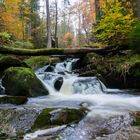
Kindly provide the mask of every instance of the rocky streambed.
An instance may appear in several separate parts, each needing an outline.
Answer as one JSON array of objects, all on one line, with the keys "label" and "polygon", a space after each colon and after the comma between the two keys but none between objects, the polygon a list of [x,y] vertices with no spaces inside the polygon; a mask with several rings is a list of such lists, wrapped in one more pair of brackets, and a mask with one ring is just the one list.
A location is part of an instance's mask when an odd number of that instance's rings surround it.
[{"label": "rocky streambed", "polygon": [[[6,67],[2,69],[3,73],[2,82],[0,82],[0,125],[0,139],[35,140],[57,139],[64,140],[88,140],[92,139],[99,140],[139,140],[140,134],[139,128],[140,122],[140,101],[139,90],[138,92],[126,90],[112,89],[106,88],[101,78],[97,78],[101,71],[97,71],[92,75],[85,76],[83,72],[79,71],[79,74],[73,72],[73,69],[80,68],[79,61],[78,59],[68,59],[63,62],[52,63],[46,62],[46,65],[35,72],[28,66],[24,63],[20,63],[20,60],[9,58],[5,58],[12,60],[17,61],[18,65],[12,63],[4,64]],[[0,62],[5,63],[1,59]],[[95,66],[91,69],[95,70]],[[93,56],[91,57],[93,61]]]}]

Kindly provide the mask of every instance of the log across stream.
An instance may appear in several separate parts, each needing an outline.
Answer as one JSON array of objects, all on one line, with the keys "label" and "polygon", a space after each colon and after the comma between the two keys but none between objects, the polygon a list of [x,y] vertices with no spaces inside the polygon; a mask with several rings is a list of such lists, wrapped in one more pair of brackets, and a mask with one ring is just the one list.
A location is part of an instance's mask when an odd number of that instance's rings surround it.
[{"label": "log across stream", "polygon": [[52,48],[36,49],[25,49],[15,48],[5,47],[1,47],[0,49],[0,53],[3,54],[10,54],[22,56],[34,56],[49,55],[47,56],[52,55],[87,55],[85,54],[93,52],[98,54],[103,55],[107,54],[111,52],[111,50],[104,49],[100,48]]}]

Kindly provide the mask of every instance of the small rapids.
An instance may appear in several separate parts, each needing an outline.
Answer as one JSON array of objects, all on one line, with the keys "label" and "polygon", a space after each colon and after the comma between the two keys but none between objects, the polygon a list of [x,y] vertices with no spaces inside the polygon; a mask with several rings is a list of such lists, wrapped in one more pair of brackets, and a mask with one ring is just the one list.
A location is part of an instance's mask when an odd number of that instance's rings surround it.
[{"label": "small rapids", "polygon": [[51,66],[49,65],[48,65],[44,67],[37,70],[36,73],[37,77],[41,80],[44,85],[49,91],[50,95],[45,97],[30,98],[28,102],[28,105],[33,105],[43,107],[59,107],[78,108],[84,106],[90,110],[91,110],[90,114],[92,113],[93,116],[97,115],[106,117],[106,116],[114,114],[115,115],[119,114],[123,112],[134,111],[140,111],[140,96],[129,94],[129,91],[122,90],[116,89],[109,89],[96,77],[80,77],[76,74],[72,72],[73,67],[75,66],[78,60],[79,59],[69,59],[61,63],[57,63],[56,65],[52,66],[51,72],[46,70]]},{"label": "small rapids", "polygon": [[[129,112],[140,111],[140,96],[132,94],[130,90],[109,89],[96,77],[79,77],[78,74],[73,73],[73,68],[79,60],[77,59],[69,59],[62,63],[57,64],[52,66],[48,65],[44,67],[37,70],[36,73],[37,77],[41,80],[44,85],[49,91],[49,95],[44,97],[30,98],[26,106],[31,106],[43,108],[49,107],[52,108],[79,108],[83,107],[89,110],[88,114],[77,125],[71,126],[65,129],[59,138],[63,140],[73,140],[71,139],[80,140],[87,140],[92,139],[97,136],[100,131],[107,129],[110,133],[110,134],[115,132],[119,130],[123,127],[129,126],[132,122],[132,118],[129,114]],[[46,134],[50,133],[50,129],[46,130],[37,131],[32,134],[27,134],[24,139],[26,140],[38,137],[41,134]],[[62,129],[59,126],[58,129]]]}]

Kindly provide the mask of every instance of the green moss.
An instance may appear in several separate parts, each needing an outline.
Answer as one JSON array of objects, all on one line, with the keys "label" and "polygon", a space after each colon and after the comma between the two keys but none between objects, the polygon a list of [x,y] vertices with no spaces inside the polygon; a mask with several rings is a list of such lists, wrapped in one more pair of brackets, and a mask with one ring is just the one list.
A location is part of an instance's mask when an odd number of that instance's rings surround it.
[{"label": "green moss", "polygon": [[3,85],[6,89],[6,93],[7,95],[18,96],[36,96],[47,95],[48,93],[48,92],[42,84],[40,80],[36,77],[35,73],[30,68],[18,67],[12,67],[8,69],[7,69],[4,74],[4,76],[2,80],[2,83]]},{"label": "green moss", "polygon": [[140,116],[137,116],[135,121],[134,122],[134,126],[140,126]]},{"label": "green moss", "polygon": [[0,55],[0,59],[1,59],[6,55],[1,54]]},{"label": "green moss", "polygon": [[26,98],[28,97],[17,97],[3,96],[5,97],[0,97],[0,102],[1,104],[8,103],[12,104],[19,105],[26,103],[28,99]]},{"label": "green moss", "polygon": [[5,56],[1,58],[0,61],[0,71],[2,72],[8,68],[13,67],[30,67],[28,66],[27,65],[27,64],[19,59],[15,57],[11,56]]},{"label": "green moss", "polygon": [[49,109],[44,109],[40,114],[36,120],[33,126],[32,125],[32,130],[40,129],[44,128],[48,128],[60,125],[68,124],[70,123],[79,121],[84,115],[85,112],[83,110],[71,109],[62,109],[62,113],[60,113],[60,116],[56,119],[52,120],[52,118],[51,120],[52,116],[51,112],[56,110],[58,109],[54,109],[48,108]]},{"label": "green moss", "polygon": [[133,125],[136,126],[140,126],[140,112],[134,112],[133,114],[132,112],[133,119],[134,117],[134,121]]},{"label": "green moss", "polygon": [[51,58],[47,56],[36,56],[32,57],[28,59],[25,60],[25,64],[26,62],[31,68],[35,70],[35,69],[45,66],[47,64],[51,63],[55,63],[60,62],[60,59],[58,58]]},{"label": "green moss", "polygon": [[50,119],[51,117],[50,112],[56,109],[51,109],[47,108],[49,109],[44,109],[40,114],[36,120],[34,124],[31,129],[34,130],[34,129],[45,128],[49,128],[52,124]]},{"label": "green moss", "polygon": [[46,54],[50,55],[48,54],[52,54],[52,53],[57,55],[65,52],[65,48],[51,48],[37,49],[22,49],[18,48],[6,47],[7,46],[0,48],[0,52],[5,53],[3,54],[8,54],[10,51],[10,54],[14,54],[17,55],[15,54],[22,55],[35,56],[39,56],[40,54],[44,55],[43,54],[47,55]]}]

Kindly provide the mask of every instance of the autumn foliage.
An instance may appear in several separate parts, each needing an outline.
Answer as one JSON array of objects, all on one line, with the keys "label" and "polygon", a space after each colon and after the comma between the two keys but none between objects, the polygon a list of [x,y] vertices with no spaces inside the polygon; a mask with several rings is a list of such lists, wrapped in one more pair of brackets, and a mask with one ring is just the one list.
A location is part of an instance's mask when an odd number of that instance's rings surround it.
[{"label": "autumn foliage", "polygon": [[63,41],[68,48],[72,48],[73,40],[74,38],[72,33],[70,32],[68,32],[64,35],[63,40]]},{"label": "autumn foliage", "polygon": [[[26,24],[28,19],[26,18],[23,19],[22,16],[23,18],[23,13],[27,15],[29,12],[28,0],[25,6],[25,2],[23,5],[22,0],[6,0],[2,6],[1,4],[1,9],[2,11],[0,13],[0,17],[4,27],[3,30],[6,31],[13,33],[16,37],[16,38],[21,39],[23,39],[25,34],[25,24]],[[23,8],[24,6],[24,10]]]},{"label": "autumn foliage", "polygon": [[103,10],[103,14],[100,21],[99,22],[95,27],[93,32],[93,36],[94,34],[98,40],[99,41],[111,46],[118,46],[127,45],[128,43],[128,36],[129,34],[132,30],[137,20],[134,17],[132,10],[127,11],[127,9],[124,5],[123,7],[123,3],[118,1],[119,0],[117,0],[110,2],[106,3]]}]

